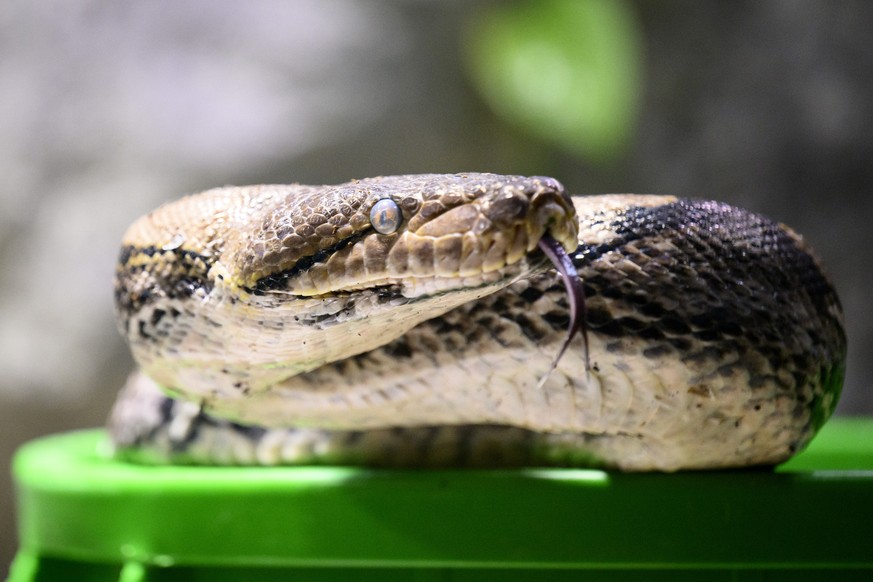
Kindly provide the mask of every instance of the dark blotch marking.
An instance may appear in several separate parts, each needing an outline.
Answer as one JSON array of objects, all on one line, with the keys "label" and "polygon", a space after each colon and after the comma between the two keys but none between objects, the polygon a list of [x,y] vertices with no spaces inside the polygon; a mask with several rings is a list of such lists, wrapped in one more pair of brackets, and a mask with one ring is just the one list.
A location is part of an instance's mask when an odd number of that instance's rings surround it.
[{"label": "dark blotch marking", "polygon": [[[126,246],[121,249],[116,271],[114,296],[117,311],[124,320],[128,319],[148,304],[160,299],[186,299],[201,290],[208,294],[214,287],[206,275],[215,259],[187,250],[181,249],[165,250],[152,246],[144,247]],[[141,255],[149,256],[158,268],[146,268],[142,265],[136,266],[128,264],[133,258]],[[140,275],[144,271],[148,273],[147,278]],[[166,261],[160,261],[160,257],[166,257]]]},{"label": "dark blotch marking", "polygon": [[[550,328],[545,328],[535,319],[525,314],[520,314],[514,318],[524,335],[533,342],[538,343],[548,335],[551,330]],[[500,340],[499,336],[495,336]]]},{"label": "dark blotch marking", "polygon": [[671,353],[672,353],[673,349],[667,345],[661,344],[651,346],[644,349],[642,353],[644,357],[652,359],[656,359],[664,357]]},{"label": "dark blotch marking", "polygon": [[235,423],[230,423],[231,428],[236,432],[250,440],[254,443],[256,443],[262,439],[267,432],[267,429],[263,427],[251,425],[246,425]]},{"label": "dark blotch marking", "polygon": [[564,312],[547,312],[542,316],[548,323],[554,327],[559,328],[565,328],[569,323],[569,316]]},{"label": "dark blotch marking", "polygon": [[543,291],[533,286],[530,286],[519,294],[526,302],[532,303],[536,301],[542,297],[544,293]]},{"label": "dark blotch marking", "polygon": [[396,340],[388,344],[383,349],[386,354],[394,358],[403,359],[412,358],[412,351],[410,347],[405,341]]},{"label": "dark blotch marking", "polygon": [[150,321],[153,326],[157,326],[161,320],[166,314],[166,311],[162,309],[157,308],[153,310]]}]

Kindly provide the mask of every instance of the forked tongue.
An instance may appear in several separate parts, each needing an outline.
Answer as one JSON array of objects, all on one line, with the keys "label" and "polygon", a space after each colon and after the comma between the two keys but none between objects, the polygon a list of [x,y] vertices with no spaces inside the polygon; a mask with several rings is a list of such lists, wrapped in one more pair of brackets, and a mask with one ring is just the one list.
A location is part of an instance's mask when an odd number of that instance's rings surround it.
[{"label": "forked tongue", "polygon": [[559,242],[546,233],[537,243],[540,249],[552,263],[560,275],[567,291],[570,313],[568,331],[560,350],[547,371],[539,381],[537,388],[541,389],[569,346],[574,337],[581,331],[583,339],[586,374],[590,371],[589,358],[589,349],[586,324],[586,313],[584,288],[571,259]]}]

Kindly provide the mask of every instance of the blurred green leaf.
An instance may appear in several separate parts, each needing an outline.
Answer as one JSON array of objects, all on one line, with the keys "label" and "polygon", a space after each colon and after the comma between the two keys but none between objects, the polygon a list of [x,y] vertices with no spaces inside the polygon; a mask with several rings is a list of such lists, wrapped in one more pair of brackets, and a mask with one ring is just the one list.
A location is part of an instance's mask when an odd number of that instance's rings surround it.
[{"label": "blurred green leaf", "polygon": [[529,0],[498,5],[480,14],[469,28],[466,40],[467,60],[473,83],[497,114],[530,133],[592,161],[608,161],[622,154],[628,144],[637,120],[641,81],[640,33],[632,9],[622,0]]}]

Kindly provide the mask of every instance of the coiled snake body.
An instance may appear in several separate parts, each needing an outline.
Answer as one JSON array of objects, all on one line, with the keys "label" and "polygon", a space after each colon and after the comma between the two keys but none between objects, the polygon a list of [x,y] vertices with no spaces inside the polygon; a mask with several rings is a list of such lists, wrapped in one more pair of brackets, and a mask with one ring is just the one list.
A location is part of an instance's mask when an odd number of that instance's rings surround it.
[{"label": "coiled snake body", "polygon": [[[800,237],[787,228],[755,214],[719,203],[633,195],[569,197],[554,179],[481,174],[388,176],[333,186],[262,186],[211,190],[164,206],[134,223],[125,235],[115,281],[119,324],[142,371],[132,376],[110,416],[110,429],[118,454],[141,462],[260,463],[346,463],[395,466],[589,464],[632,470],[665,470],[730,467],[779,463],[803,447],[834,410],[842,383],[846,349],[841,310],[835,292]],[[555,365],[575,300],[542,253],[543,242],[565,249],[584,286],[586,333],[577,335]]]}]

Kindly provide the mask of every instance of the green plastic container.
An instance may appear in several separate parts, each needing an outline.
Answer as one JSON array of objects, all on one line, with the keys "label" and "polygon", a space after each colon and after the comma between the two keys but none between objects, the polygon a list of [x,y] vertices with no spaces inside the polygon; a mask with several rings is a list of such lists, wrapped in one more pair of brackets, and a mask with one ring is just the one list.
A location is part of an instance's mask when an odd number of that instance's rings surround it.
[{"label": "green plastic container", "polygon": [[278,579],[333,580],[672,580],[821,579],[837,573],[839,579],[873,580],[873,419],[834,419],[805,453],[773,471],[660,474],[619,474],[600,471],[563,469],[398,471],[327,468],[143,467],[113,461],[105,455],[105,434],[99,430],[62,434],[30,442],[17,453],[13,469],[17,487],[20,549],[8,576],[11,582],[58,580],[255,580]]}]

